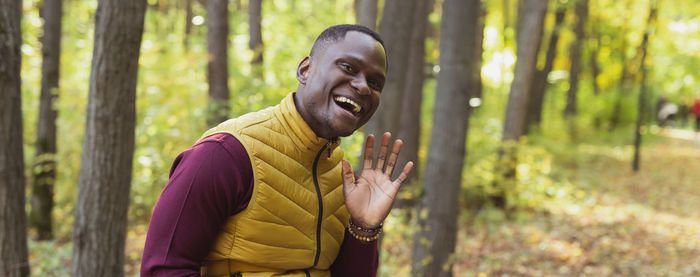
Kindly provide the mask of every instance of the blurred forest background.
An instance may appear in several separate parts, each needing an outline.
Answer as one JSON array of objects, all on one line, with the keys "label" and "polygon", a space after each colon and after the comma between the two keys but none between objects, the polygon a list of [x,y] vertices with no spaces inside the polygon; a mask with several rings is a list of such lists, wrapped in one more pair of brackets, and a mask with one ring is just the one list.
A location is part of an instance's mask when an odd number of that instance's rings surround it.
[{"label": "blurred forest background", "polygon": [[[137,276],[150,214],[166,183],[172,160],[218,121],[276,104],[297,86],[295,68],[309,50],[316,36],[329,25],[357,22],[377,29],[386,41],[390,69],[381,109],[364,129],[365,133],[389,130],[405,139],[404,154],[420,166],[403,189],[388,220],[381,243],[380,276],[700,276],[700,135],[694,132],[693,104],[700,96],[700,5],[697,0],[229,0],[99,0],[0,0],[0,89],[2,93],[2,164],[1,186],[0,263],[9,276],[25,276],[28,265],[32,276]],[[359,132],[341,141],[348,160],[357,165],[364,133]],[[21,55],[21,88],[8,77],[20,63],[11,53]],[[102,275],[98,268],[118,268]]]}]

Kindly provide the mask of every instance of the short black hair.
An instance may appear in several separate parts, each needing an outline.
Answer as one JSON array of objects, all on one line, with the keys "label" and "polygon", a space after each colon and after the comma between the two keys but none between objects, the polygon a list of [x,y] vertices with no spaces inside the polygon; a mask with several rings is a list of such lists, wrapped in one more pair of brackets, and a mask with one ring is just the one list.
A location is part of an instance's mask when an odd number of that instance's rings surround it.
[{"label": "short black hair", "polygon": [[347,32],[354,31],[360,32],[366,34],[370,36],[382,45],[382,47],[386,49],[383,41],[379,34],[371,29],[365,26],[353,24],[344,24],[340,25],[336,25],[329,27],[322,32],[316,39],[312,47],[309,55],[314,57],[314,54],[324,48],[329,43],[338,41],[344,38]]}]

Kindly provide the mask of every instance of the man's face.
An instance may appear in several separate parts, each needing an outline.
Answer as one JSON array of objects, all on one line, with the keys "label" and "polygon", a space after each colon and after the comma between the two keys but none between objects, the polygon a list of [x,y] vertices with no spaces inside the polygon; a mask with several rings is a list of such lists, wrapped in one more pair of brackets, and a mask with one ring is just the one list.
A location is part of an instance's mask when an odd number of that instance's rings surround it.
[{"label": "man's face", "polygon": [[348,136],[367,122],[376,110],[380,101],[380,94],[386,78],[386,55],[382,45],[369,35],[356,31],[349,31],[344,38],[335,42],[331,42],[312,57],[306,57],[300,64],[297,71],[297,77],[300,81],[300,85],[295,97],[297,108],[304,119],[318,136],[329,139],[341,136]]}]

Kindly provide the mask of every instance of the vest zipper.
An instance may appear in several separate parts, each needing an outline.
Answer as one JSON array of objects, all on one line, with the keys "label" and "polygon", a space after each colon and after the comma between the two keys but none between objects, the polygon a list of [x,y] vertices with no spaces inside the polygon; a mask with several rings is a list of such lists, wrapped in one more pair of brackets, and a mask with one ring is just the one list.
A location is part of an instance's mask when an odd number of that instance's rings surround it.
[{"label": "vest zipper", "polygon": [[330,149],[331,140],[326,145],[325,144],[317,154],[313,163],[312,173],[318,201],[319,209],[317,222],[316,235],[317,246],[316,253],[313,265],[311,267],[317,266],[320,257],[321,245],[321,227],[323,216],[323,201],[317,174],[317,168],[319,160],[324,151],[324,150],[328,149],[330,154]]}]

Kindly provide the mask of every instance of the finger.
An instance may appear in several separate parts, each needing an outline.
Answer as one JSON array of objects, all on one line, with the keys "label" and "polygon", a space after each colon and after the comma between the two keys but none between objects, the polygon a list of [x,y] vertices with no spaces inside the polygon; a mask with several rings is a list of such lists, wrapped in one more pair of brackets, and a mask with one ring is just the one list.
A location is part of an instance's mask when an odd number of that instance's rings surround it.
[{"label": "finger", "polygon": [[394,182],[395,183],[397,183],[400,188],[401,185],[406,179],[412,170],[414,166],[414,162],[410,161],[404,167],[401,173],[398,177]]},{"label": "finger", "polygon": [[344,193],[347,193],[354,189],[355,185],[354,173],[350,164],[347,160],[343,159],[342,162],[342,171],[343,185],[343,189]]},{"label": "finger", "polygon": [[403,143],[401,139],[397,139],[394,143],[392,151],[387,162],[386,168],[384,172],[386,174],[389,176],[392,176],[393,172],[397,159],[399,153]]},{"label": "finger", "polygon": [[371,169],[373,160],[374,152],[373,148],[374,144],[374,136],[375,135],[371,134],[367,136],[367,137],[365,145],[364,156],[363,170],[366,169]]},{"label": "finger", "polygon": [[386,157],[388,150],[388,145],[390,141],[391,135],[389,132],[385,132],[382,137],[382,139],[377,159],[376,169],[378,170],[382,170],[384,168],[384,164],[386,159]]},{"label": "finger", "polygon": [[411,171],[414,166],[414,162],[408,162],[404,167],[401,173],[397,179],[392,182],[387,182],[383,187],[383,191],[393,199],[394,199],[403,183],[406,179],[408,175]]}]

